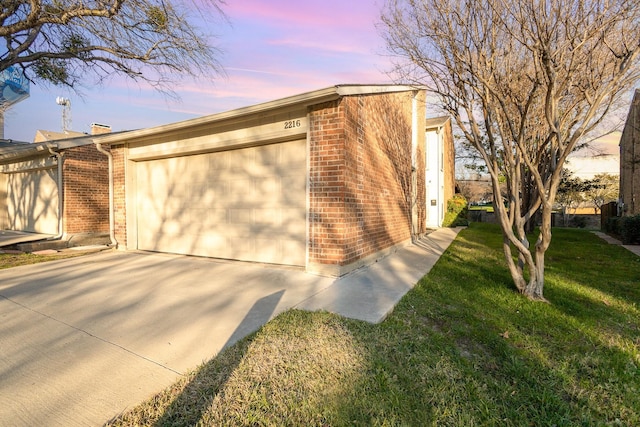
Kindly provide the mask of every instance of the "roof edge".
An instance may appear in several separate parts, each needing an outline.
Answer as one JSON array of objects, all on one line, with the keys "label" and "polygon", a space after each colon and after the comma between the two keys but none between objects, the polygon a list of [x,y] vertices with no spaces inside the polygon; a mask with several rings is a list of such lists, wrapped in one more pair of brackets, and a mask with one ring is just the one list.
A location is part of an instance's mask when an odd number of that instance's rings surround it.
[{"label": "roof edge", "polygon": [[425,124],[425,128],[428,129],[436,128],[444,126],[447,122],[451,120],[452,119],[448,116],[437,116],[439,117],[435,117],[427,118]]},{"label": "roof edge", "polygon": [[206,125],[220,121],[233,119],[245,115],[258,113],[274,109],[299,105],[306,107],[312,105],[335,100],[347,96],[413,91],[426,89],[422,87],[390,84],[366,85],[347,84],[343,85],[336,85],[275,100],[204,116],[173,123],[135,130],[105,135],[101,135],[100,143],[107,145],[122,143],[128,140],[142,138],[162,133],[179,131],[189,127]]}]

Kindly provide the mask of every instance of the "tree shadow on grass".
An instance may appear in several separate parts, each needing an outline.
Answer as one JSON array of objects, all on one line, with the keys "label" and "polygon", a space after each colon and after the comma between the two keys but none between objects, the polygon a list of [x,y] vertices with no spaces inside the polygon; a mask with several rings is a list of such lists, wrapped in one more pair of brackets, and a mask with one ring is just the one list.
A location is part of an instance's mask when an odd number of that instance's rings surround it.
[{"label": "tree shadow on grass", "polygon": [[155,424],[157,426],[188,426],[195,425],[202,417],[214,398],[222,388],[241,361],[249,346],[250,340],[239,341],[253,333],[269,320],[273,314],[285,291],[281,290],[257,300],[241,322],[226,342],[221,353],[198,369],[188,383]]},{"label": "tree shadow on grass", "polygon": [[[244,357],[251,342],[249,336],[267,322],[271,318],[285,291],[281,290],[256,301],[224,345],[220,353],[204,364],[175,383],[171,387],[158,394],[133,412],[127,413],[109,421],[106,425],[111,426],[138,425],[169,426],[192,426],[198,423],[215,397],[223,388]],[[160,417],[156,419],[158,411],[165,407]]]}]

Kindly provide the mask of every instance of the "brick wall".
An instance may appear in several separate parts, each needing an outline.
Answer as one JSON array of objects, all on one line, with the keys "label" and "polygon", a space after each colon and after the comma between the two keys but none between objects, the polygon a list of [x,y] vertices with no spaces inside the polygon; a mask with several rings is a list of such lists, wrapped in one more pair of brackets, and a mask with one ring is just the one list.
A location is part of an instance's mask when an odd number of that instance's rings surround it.
[{"label": "brick wall", "polygon": [[[310,147],[310,236],[309,263],[341,266],[348,265],[411,238],[411,211],[414,204],[419,212],[424,212],[424,175],[424,164],[418,165],[414,177],[411,169],[412,146],[412,93],[350,96],[331,103],[315,106],[310,113],[309,143]],[[416,159],[424,159],[423,148],[419,146]],[[423,185],[412,193],[412,181]],[[423,196],[417,202],[411,198],[411,193]],[[420,220],[416,234],[424,230],[424,224]]]},{"label": "brick wall", "polygon": [[125,158],[124,154],[125,150],[124,145],[115,145],[105,149],[110,150],[113,156],[114,168],[114,201],[115,237],[119,246],[127,247],[127,228],[126,213]]},{"label": "brick wall", "polygon": [[109,233],[108,182],[108,168],[107,157],[97,151],[96,147],[92,144],[65,150],[64,155],[63,178],[64,186],[64,233],[68,234],[87,233]]}]

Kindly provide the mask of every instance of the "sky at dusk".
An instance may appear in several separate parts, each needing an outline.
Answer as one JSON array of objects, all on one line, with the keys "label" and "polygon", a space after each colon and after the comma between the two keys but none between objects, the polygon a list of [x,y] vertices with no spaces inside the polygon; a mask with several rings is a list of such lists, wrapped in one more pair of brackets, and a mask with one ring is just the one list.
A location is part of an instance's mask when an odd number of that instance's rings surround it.
[{"label": "sky at dusk", "polygon": [[177,75],[175,89],[182,98],[179,102],[136,83],[119,78],[110,80],[102,86],[81,88],[81,95],[59,88],[32,84],[30,97],[12,107],[5,115],[5,138],[23,141],[32,141],[37,130],[62,131],[62,107],[56,104],[56,97],[63,96],[71,100],[72,131],[89,132],[91,122],[110,125],[114,131],[137,129],[175,122],[281,98],[338,84],[360,84],[393,83],[386,72],[390,70],[389,59],[384,56],[384,43],[376,29],[382,4],[382,0],[311,0],[302,2],[295,0],[228,0],[223,9],[228,17],[228,24],[214,19],[215,27],[206,31],[218,34],[217,44],[223,51],[220,61],[226,72],[226,76],[216,78],[213,82],[180,80]]}]

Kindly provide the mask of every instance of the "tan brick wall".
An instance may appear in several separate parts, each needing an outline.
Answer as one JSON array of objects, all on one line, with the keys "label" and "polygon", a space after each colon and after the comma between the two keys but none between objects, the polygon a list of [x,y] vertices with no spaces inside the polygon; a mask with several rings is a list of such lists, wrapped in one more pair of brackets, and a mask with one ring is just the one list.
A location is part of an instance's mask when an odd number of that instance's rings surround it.
[{"label": "tan brick wall", "polygon": [[108,166],[107,157],[97,151],[96,147],[92,144],[65,150],[64,155],[63,174],[64,190],[64,233],[68,234],[87,233],[109,233],[108,186]]},{"label": "tan brick wall", "polygon": [[[335,102],[314,107],[310,113],[310,234],[309,262],[316,264],[347,265],[411,238],[411,181],[412,105],[410,93],[345,97]],[[416,206],[424,212],[424,176],[418,171],[424,171],[424,165],[418,165],[415,180],[422,184],[416,194],[422,195]],[[416,158],[424,159],[422,146]],[[424,231],[422,222],[416,232]],[[422,123],[418,129],[425,129]]]},{"label": "tan brick wall", "polygon": [[635,215],[640,214],[640,90],[636,90],[627,118],[620,142],[620,194],[624,203],[624,210],[623,215]]}]

